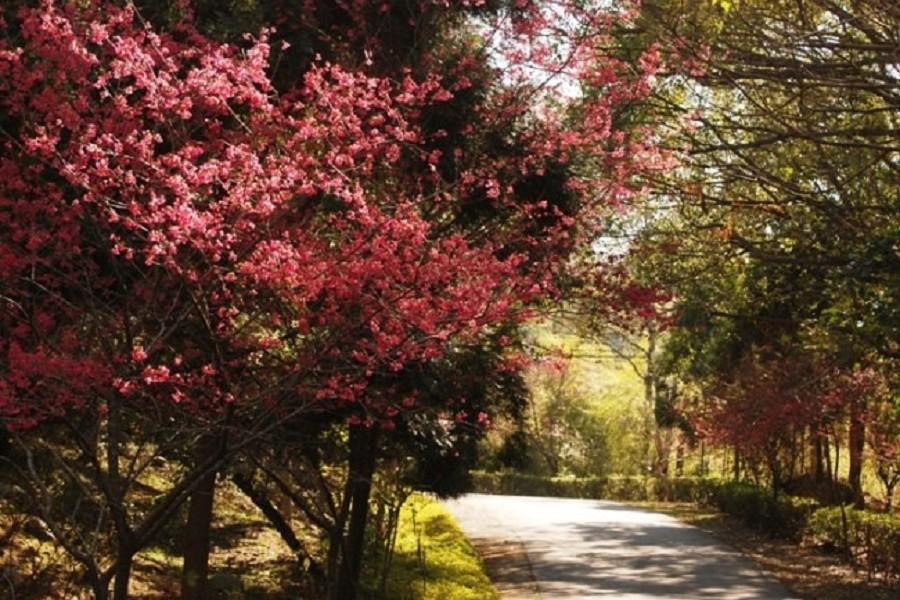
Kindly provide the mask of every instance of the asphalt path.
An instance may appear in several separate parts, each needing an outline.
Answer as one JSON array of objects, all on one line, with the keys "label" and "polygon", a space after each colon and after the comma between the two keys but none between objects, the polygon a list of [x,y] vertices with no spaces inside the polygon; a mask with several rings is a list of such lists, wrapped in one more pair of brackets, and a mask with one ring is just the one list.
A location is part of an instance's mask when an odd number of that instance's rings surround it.
[{"label": "asphalt path", "polygon": [[[702,531],[668,516],[607,501],[470,494],[445,503],[478,548],[495,548],[501,545],[524,549],[532,579],[530,589],[536,588],[541,600],[603,598],[630,600],[657,598],[686,599],[786,599],[792,597],[778,581],[758,568],[754,563]],[[536,597],[525,585],[499,586],[503,598]]]}]

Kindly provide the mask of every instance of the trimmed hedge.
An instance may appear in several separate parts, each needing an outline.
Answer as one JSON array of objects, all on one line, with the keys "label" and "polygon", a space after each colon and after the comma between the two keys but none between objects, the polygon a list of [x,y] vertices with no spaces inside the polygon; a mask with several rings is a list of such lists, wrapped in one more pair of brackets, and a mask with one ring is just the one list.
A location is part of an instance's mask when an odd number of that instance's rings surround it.
[{"label": "trimmed hedge", "polygon": [[777,536],[797,541],[803,536],[808,518],[821,505],[815,500],[784,495],[773,497],[771,491],[748,483],[714,478],[685,477],[664,479],[640,477],[590,477],[586,478],[560,477],[553,478],[513,473],[496,473],[472,472],[472,491],[491,494],[525,495],[603,499],[623,501],[653,501],[692,502],[711,505],[726,513],[741,519],[751,526]]},{"label": "trimmed hedge", "polygon": [[651,478],[618,476],[604,477],[545,477],[506,472],[500,473],[473,472],[471,475],[472,485],[470,490],[477,493],[575,498],[607,499],[625,501],[646,501],[653,500],[676,501],[701,501],[704,496],[707,479],[699,478],[672,478],[664,480]]},{"label": "trimmed hedge", "polygon": [[870,572],[883,572],[890,578],[900,578],[900,519],[893,515],[845,507],[842,514],[841,507],[827,507],[816,510],[809,520],[808,526],[810,535],[819,543],[832,550],[841,550],[855,564],[862,566]]}]

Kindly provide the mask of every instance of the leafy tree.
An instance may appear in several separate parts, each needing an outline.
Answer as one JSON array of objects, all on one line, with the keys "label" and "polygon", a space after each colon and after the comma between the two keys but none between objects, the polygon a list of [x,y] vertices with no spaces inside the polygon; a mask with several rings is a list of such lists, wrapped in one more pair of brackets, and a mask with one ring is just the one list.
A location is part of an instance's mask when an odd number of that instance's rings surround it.
[{"label": "leafy tree", "polygon": [[[332,596],[354,598],[378,441],[410,411],[401,394],[460,348],[474,346],[496,327],[520,319],[526,306],[555,292],[561,263],[578,243],[593,239],[597,211],[626,193],[635,169],[654,166],[651,140],[636,154],[613,129],[612,109],[647,95],[654,64],[632,74],[593,52],[613,23],[631,16],[583,3],[443,3],[145,2],[25,0],[8,5],[0,47],[0,122],[4,133],[0,170],[0,320],[0,415],[25,459],[25,469],[11,461],[26,492],[39,498],[35,510],[85,572],[96,598],[105,598],[113,580],[117,599],[127,597],[131,562],[189,497],[182,597],[203,597],[216,477],[230,462],[271,438],[315,423],[345,424],[349,513],[340,525],[341,579]],[[594,77],[602,72],[610,92],[584,98],[581,121],[565,122],[565,109],[545,101],[562,79]],[[153,503],[135,503],[141,477],[161,457],[179,463],[174,484]],[[92,508],[93,525],[73,517],[47,478],[63,478]],[[479,36],[472,18],[501,33]],[[38,469],[31,460],[39,450],[52,456]],[[490,62],[501,54],[509,67],[503,75]],[[85,529],[110,532],[97,544]],[[441,397],[448,412],[459,399]]]},{"label": "leafy tree", "polygon": [[[879,0],[782,2],[685,2],[660,0],[644,3],[637,26],[620,31],[618,52],[630,57],[658,40],[669,51],[655,98],[627,116],[653,125],[680,165],[649,180],[647,195],[636,199],[639,215],[613,221],[613,233],[632,239],[626,263],[637,281],[671,291],[676,322],[667,342],[660,370],[697,386],[706,402],[728,391],[734,411],[724,408],[721,416],[741,420],[738,396],[745,397],[748,412],[770,410],[785,432],[799,425],[765,398],[787,394],[799,402],[795,409],[817,421],[829,412],[831,388],[823,386],[801,399],[779,374],[800,365],[821,365],[806,373],[846,379],[869,368],[886,373],[895,373],[898,305],[897,238],[900,206],[896,192],[897,76],[891,49],[898,43],[896,6]],[[865,397],[829,417],[832,437],[847,424],[851,462],[851,485],[861,499],[862,444],[865,437]],[[821,457],[825,434],[814,427],[809,433]],[[770,376],[768,391],[754,390]]]}]

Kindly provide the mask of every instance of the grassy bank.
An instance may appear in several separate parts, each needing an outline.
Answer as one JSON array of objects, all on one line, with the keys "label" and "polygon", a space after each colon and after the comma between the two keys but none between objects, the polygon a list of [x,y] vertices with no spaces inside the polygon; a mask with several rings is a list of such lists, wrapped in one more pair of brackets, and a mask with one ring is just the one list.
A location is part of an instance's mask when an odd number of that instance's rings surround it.
[{"label": "grassy bank", "polygon": [[[413,495],[407,502],[401,512],[397,543],[391,571],[384,591],[380,594],[382,598],[394,600],[496,600],[498,596],[485,572],[480,558],[451,515],[436,501],[421,495]],[[376,587],[377,583],[370,581],[369,586]]]}]

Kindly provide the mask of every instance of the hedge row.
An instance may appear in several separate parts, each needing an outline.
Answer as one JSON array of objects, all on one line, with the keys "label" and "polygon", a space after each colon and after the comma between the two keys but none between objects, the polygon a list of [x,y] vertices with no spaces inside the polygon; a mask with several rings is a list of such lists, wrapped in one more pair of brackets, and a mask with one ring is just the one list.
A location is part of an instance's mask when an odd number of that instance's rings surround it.
[{"label": "hedge row", "polygon": [[798,540],[803,534],[808,518],[820,505],[814,500],[783,495],[776,498],[767,490],[747,483],[713,478],[681,477],[664,479],[644,477],[625,477],[621,476],[580,478],[566,477],[544,477],[512,473],[496,473],[474,472],[472,476],[472,491],[481,493],[603,499],[626,501],[662,501],[693,502],[711,505],[728,514],[739,517],[751,526],[788,539]]},{"label": "hedge row", "polygon": [[808,532],[817,542],[833,550],[844,552],[852,562],[865,568],[870,572],[881,572],[893,579],[900,578],[900,520],[894,515],[854,509],[850,507],[827,507],[817,510],[811,517],[808,524]]},{"label": "hedge row", "polygon": [[626,501],[677,501],[707,504],[742,520],[750,526],[775,536],[797,541],[809,534],[823,545],[846,551],[853,561],[869,570],[882,572],[891,577],[900,577],[900,519],[891,515],[845,508],[847,527],[843,527],[840,507],[825,507],[813,499],[780,494],[776,496],[769,490],[749,483],[720,479],[687,477],[663,479],[619,476],[578,478],[568,477],[553,478],[510,473],[473,472],[472,477],[472,491],[481,493],[603,499]]},{"label": "hedge row", "polygon": [[546,477],[504,472],[500,473],[473,472],[471,491],[479,493],[514,495],[604,499],[627,501],[649,501],[654,500],[696,502],[704,501],[705,488],[709,479],[688,477],[663,479],[640,477],[612,476],[608,477]]}]

